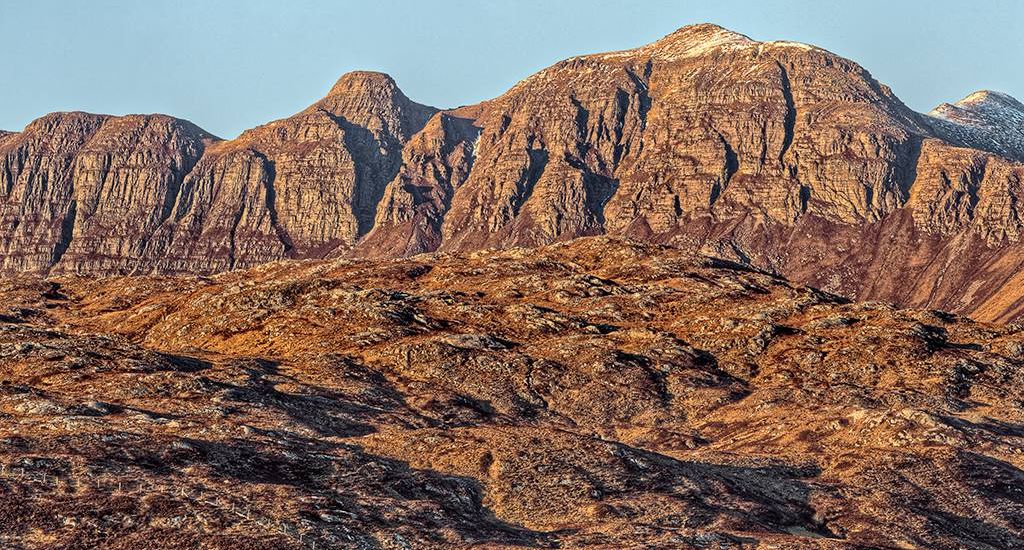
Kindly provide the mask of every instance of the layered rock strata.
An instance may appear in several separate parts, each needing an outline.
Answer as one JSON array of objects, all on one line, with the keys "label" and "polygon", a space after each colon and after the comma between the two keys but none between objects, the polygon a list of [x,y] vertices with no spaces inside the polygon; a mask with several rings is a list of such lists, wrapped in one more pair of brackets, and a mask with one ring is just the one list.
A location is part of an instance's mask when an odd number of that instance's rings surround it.
[{"label": "layered rock strata", "polygon": [[793,42],[759,42],[713,25],[696,25],[634,50],[575,57],[532,75],[501,96],[478,105],[443,111],[413,103],[386,74],[360,72],[345,75],[324,99],[295,116],[253,129],[230,141],[221,141],[184,122],[159,116],[114,118],[75,113],[48,115],[19,133],[0,137],[1,269],[7,272],[60,273],[218,272],[286,258],[406,256],[425,252],[536,245],[596,234],[619,234],[721,255],[859,299],[877,299],[964,312],[986,319],[1012,319],[1024,312],[1021,253],[1024,106],[1004,94],[983,91],[926,115],[911,110],[859,65],[822,49]]}]

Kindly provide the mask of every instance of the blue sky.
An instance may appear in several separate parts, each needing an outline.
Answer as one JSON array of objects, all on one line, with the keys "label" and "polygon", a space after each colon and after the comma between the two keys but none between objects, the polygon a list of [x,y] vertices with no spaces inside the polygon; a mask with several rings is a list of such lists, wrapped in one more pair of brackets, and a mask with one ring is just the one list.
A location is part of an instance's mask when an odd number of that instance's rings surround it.
[{"label": "blue sky", "polygon": [[0,129],[17,130],[48,111],[77,110],[118,114],[162,112],[185,118],[223,137],[233,137],[246,128],[294,113],[323,95],[342,73],[359,68],[389,72],[412,99],[444,108],[472,103],[498,95],[520,79],[563,58],[579,54],[628,48],[648,43],[688,23],[713,22],[760,40],[785,39],[812,43],[858,61],[914,108],[925,111],[944,101],[954,101],[978,89],[995,89],[1024,100],[1024,3],[1013,0],[862,0],[858,1],[606,0],[448,0],[276,1],[179,0],[113,1],[0,0]]}]

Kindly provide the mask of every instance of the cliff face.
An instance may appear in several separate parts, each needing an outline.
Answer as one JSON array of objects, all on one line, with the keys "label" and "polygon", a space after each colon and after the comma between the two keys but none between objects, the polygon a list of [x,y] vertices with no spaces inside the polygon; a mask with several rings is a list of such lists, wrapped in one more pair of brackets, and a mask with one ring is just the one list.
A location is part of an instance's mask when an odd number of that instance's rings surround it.
[{"label": "cliff face", "polygon": [[112,117],[73,113],[52,114],[31,124],[23,133],[0,138],[0,218],[5,226],[2,268],[10,272],[60,273],[215,272],[290,257],[320,257],[335,249],[346,250],[372,227],[377,206],[389,181],[397,174],[402,161],[402,146],[436,110],[410,102],[387,75],[359,72],[343,76],[326,97],[295,116],[250,130],[232,141],[221,141],[186,122],[159,115]]},{"label": "cliff face", "polygon": [[713,26],[688,27],[652,45],[632,51],[575,58],[540,72],[487,106],[479,124],[484,128],[477,165],[464,191],[454,201],[446,223],[444,248],[454,249],[489,244],[531,244],[603,231],[668,234],[686,220],[709,213],[722,218],[750,214],[761,220],[787,224],[807,212],[845,223],[873,222],[902,203],[908,183],[901,169],[913,160],[921,128],[915,115],[855,64],[818,49],[787,43],[762,44]]},{"label": "cliff face", "polygon": [[30,124],[23,133],[10,136],[0,143],[0,222],[4,227],[1,264],[6,271],[43,271],[70,268],[92,272],[112,272],[136,266],[154,230],[166,221],[179,192],[182,179],[192,168],[211,137],[190,123],[161,115],[109,117],[77,113],[60,113],[47,116]]},{"label": "cliff face", "polygon": [[402,144],[425,124],[435,110],[413,103],[402,94],[390,77],[377,73],[351,73],[342,77],[326,97],[295,116],[244,132],[239,138],[213,146],[184,181],[182,199],[177,202],[171,221],[162,230],[159,245],[149,250],[152,264],[161,271],[216,271],[244,267],[287,257],[321,257],[335,250],[347,250],[372,227],[376,208],[390,179],[398,172],[402,159]]},{"label": "cliff face", "polygon": [[[760,43],[713,25],[687,27],[655,43],[635,50],[573,58],[531,76],[498,99],[455,112],[471,118],[481,130],[470,175],[456,190],[444,219],[440,249],[450,251],[544,243],[598,233],[623,234],[705,251],[756,265],[850,296],[968,312],[990,319],[1007,319],[1021,314],[1024,291],[1013,277],[1020,264],[1022,151],[1016,144],[1024,126],[1021,105],[1003,94],[981,93],[958,104],[959,117],[915,114],[859,65],[818,48],[790,42]],[[407,219],[404,234],[416,233]]]},{"label": "cliff face", "polygon": [[325,98],[295,116],[247,131],[233,141],[218,141],[187,123],[163,117],[104,117],[80,114],[50,115],[18,134],[0,136],[0,213],[4,271],[110,273],[139,272],[216,272],[286,258],[402,256],[436,250],[452,251],[539,244],[603,233],[622,234],[723,255],[858,298],[892,300],[971,313],[996,320],[1023,313],[1024,288],[1012,275],[1020,268],[1021,186],[1024,170],[1024,106],[1004,94],[982,92],[924,115],[914,112],[857,64],[815,47],[791,42],[759,42],[712,25],[697,25],[635,50],[571,58],[533,75],[496,99],[443,113],[410,101],[385,74],[359,72],[343,76]]},{"label": "cliff face", "polygon": [[441,227],[455,192],[467,181],[472,169],[479,130],[471,120],[449,113],[438,113],[427,124],[404,148],[400,171],[388,185],[377,209],[374,231],[356,248],[356,255],[376,257],[401,257],[436,250],[442,242]]}]

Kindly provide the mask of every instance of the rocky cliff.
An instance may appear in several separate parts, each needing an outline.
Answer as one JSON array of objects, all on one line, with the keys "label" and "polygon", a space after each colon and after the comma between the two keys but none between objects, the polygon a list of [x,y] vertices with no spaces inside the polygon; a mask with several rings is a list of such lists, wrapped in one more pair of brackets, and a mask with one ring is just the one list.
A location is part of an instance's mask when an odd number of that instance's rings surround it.
[{"label": "rocky cliff", "polygon": [[136,268],[153,234],[168,221],[186,176],[190,173],[212,137],[190,123],[161,115],[113,117],[76,113],[55,113],[31,123],[22,133],[9,136],[0,141],[0,222],[3,227],[0,263],[5,270],[38,272],[66,269],[102,273]]},{"label": "rocky cliff", "polygon": [[950,142],[964,146],[994,151],[1009,158],[1024,162],[1024,105],[1009,95],[990,91],[978,91],[953,104],[944,103],[929,113],[933,119],[933,126],[943,138]]},{"label": "rocky cliff", "polygon": [[1024,176],[1024,106],[1006,95],[983,91],[926,115],[912,111],[858,64],[816,47],[792,42],[759,42],[713,25],[696,25],[635,50],[575,57],[536,73],[493,101],[442,112],[411,102],[386,75],[356,72],[343,77],[324,99],[295,116],[245,132],[235,140],[219,141],[189,124],[164,117],[102,117],[80,114],[49,115],[18,134],[0,136],[0,215],[4,270],[42,273],[217,272],[284,258],[404,256],[433,250],[452,251],[540,244],[603,233],[627,235],[724,256],[860,299],[879,299],[969,313],[985,319],[1011,319],[1023,313],[1021,183]]},{"label": "rocky cliff", "polygon": [[3,270],[56,273],[214,272],[249,266],[286,257],[317,257],[348,249],[371,228],[387,183],[400,171],[403,144],[424,126],[436,110],[410,101],[385,74],[360,72],[344,75],[326,97],[296,115],[245,132],[235,140],[222,141],[185,122],[161,116],[106,117],[76,113],[56,113],[32,123],[24,132],[0,140],[1,215],[5,228]]}]

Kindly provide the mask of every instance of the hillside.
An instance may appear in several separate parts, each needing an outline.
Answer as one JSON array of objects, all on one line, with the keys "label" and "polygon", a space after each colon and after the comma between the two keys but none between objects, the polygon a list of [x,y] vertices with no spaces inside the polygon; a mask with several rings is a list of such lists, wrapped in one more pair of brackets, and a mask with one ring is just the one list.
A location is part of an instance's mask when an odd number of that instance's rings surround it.
[{"label": "hillside", "polygon": [[983,324],[950,314],[847,300],[732,263],[650,244],[598,237],[538,248],[388,260],[281,262],[211,277],[57,278],[53,283],[9,279],[0,290],[0,351],[5,367],[0,384],[0,487],[5,491],[0,540],[10,548],[485,548],[1011,548],[1024,546],[1024,389],[1024,334],[1019,327]]}]

